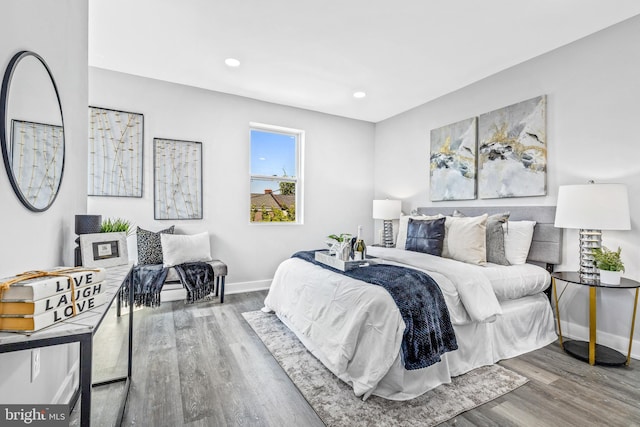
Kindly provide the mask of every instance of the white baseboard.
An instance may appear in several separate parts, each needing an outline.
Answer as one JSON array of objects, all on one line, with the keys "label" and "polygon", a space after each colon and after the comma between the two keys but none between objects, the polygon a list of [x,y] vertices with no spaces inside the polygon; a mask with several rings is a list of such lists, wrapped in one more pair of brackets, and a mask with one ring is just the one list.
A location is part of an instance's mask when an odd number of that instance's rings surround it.
[{"label": "white baseboard", "polygon": [[[600,331],[597,331],[597,343],[614,349],[626,356],[628,352],[629,337],[624,337]],[[561,321],[563,339],[564,337],[572,339],[587,341],[589,340],[589,329],[588,327],[565,321]],[[634,339],[632,345],[632,351],[631,356],[633,359],[640,360],[640,342],[638,339]]]},{"label": "white baseboard", "polygon": [[52,404],[69,404],[72,397],[76,390],[79,385],[79,379],[78,381],[79,371],[79,359],[76,359],[75,363],[74,363],[62,382],[52,400]]},{"label": "white baseboard", "polygon": [[247,292],[251,292],[270,289],[269,288],[273,279],[269,279],[263,280],[244,282],[240,282],[230,283],[225,284],[225,294],[233,294]]}]

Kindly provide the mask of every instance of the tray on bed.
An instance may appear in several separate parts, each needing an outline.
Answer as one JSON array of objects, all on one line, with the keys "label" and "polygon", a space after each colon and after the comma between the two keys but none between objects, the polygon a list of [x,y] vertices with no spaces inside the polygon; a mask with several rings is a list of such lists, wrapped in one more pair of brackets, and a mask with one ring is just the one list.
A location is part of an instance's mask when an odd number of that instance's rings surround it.
[{"label": "tray on bed", "polygon": [[335,256],[330,256],[328,250],[322,251],[315,251],[315,260],[331,267],[337,269],[341,271],[348,271],[362,266],[367,265],[376,258],[369,256],[367,256],[365,260],[361,260],[343,261],[339,259]]}]

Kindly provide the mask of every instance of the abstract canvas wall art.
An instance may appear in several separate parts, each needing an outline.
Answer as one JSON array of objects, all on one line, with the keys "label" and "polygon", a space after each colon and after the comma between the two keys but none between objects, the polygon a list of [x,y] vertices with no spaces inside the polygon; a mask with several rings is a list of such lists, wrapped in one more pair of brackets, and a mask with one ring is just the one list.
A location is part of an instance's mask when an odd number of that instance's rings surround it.
[{"label": "abstract canvas wall art", "polygon": [[431,130],[430,163],[430,199],[434,201],[475,199],[476,193],[476,157],[477,123],[476,118],[471,118],[459,122]]},{"label": "abstract canvas wall art", "polygon": [[484,199],[532,196],[546,196],[547,143],[546,134],[546,96],[543,95],[481,115],[478,122],[479,149],[478,158],[478,190],[479,198]]},{"label": "abstract canvas wall art", "polygon": [[202,143],[198,142],[154,138],[154,219],[202,219]]},{"label": "abstract canvas wall art", "polygon": [[89,135],[88,196],[142,197],[143,185],[143,115],[140,114],[94,107],[89,107]]}]

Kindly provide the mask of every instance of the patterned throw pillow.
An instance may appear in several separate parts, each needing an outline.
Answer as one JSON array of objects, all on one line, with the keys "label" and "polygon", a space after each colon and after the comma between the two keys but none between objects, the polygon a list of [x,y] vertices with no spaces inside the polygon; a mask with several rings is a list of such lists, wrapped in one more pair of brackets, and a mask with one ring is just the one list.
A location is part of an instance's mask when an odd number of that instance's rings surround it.
[{"label": "patterned throw pillow", "polygon": [[164,233],[173,234],[175,225],[168,228],[157,232],[153,232],[137,227],[137,238],[138,260],[138,265],[157,264],[163,264],[163,258],[160,234]]}]

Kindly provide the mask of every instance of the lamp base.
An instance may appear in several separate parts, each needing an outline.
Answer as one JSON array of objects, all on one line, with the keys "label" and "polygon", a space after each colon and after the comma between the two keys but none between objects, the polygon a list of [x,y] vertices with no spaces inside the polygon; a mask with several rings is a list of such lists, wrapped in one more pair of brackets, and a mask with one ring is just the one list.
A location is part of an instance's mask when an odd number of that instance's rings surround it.
[{"label": "lamp base", "polygon": [[580,229],[579,233],[580,247],[580,265],[579,272],[581,281],[586,282],[595,282],[599,280],[599,271],[592,253],[593,249],[601,248],[602,236],[601,230],[585,229]]},{"label": "lamp base", "polygon": [[394,246],[393,239],[393,225],[392,220],[383,220],[383,243],[386,248],[390,248]]}]

